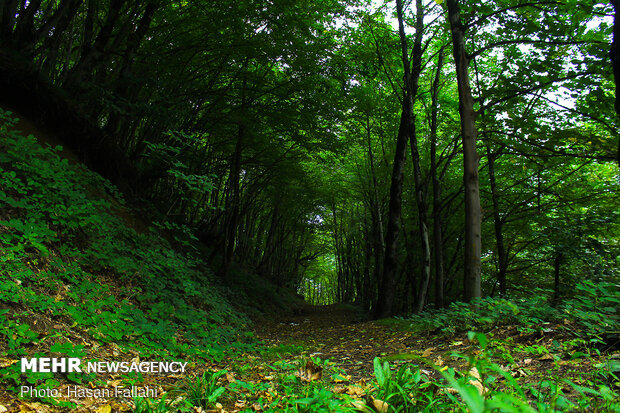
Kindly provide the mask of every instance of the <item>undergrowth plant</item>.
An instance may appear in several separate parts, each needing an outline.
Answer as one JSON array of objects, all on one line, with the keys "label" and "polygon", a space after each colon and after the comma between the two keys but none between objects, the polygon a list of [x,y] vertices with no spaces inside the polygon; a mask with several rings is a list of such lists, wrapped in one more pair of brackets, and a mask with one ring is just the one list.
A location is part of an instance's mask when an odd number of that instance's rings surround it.
[{"label": "undergrowth plant", "polygon": [[218,384],[219,377],[226,374],[227,370],[221,370],[216,372],[210,371],[206,371],[200,376],[198,376],[185,380],[181,386],[181,389],[189,403],[194,406],[206,409],[214,406],[220,396],[222,396],[226,390],[226,388]]},{"label": "undergrowth plant", "polygon": [[387,361],[383,361],[379,358],[374,358],[374,373],[376,381],[376,397],[390,406],[391,411],[398,412],[421,411],[429,408],[438,402],[434,393],[436,388],[426,375],[422,373],[419,368],[412,369],[411,365],[404,365],[393,371]]},{"label": "undergrowth plant", "polygon": [[[548,371],[546,377],[533,381],[521,381],[515,377],[507,366],[499,364],[496,360],[496,341],[481,333],[468,332],[470,342],[476,343],[476,351],[452,353],[452,358],[466,360],[467,369],[460,371],[453,367],[438,366],[431,361],[414,354],[401,354],[375,359],[376,397],[388,402],[390,412],[409,411],[464,411],[478,413],[499,411],[508,412],[599,411],[620,411],[620,394],[605,380],[595,377],[587,386],[578,384],[569,377],[563,376],[553,369]],[[387,360],[408,360],[414,363],[404,365],[393,371]],[[439,374],[440,380],[420,373],[422,366],[429,366]],[[613,373],[609,373],[612,377],[616,377]]]},{"label": "undergrowth plant", "polygon": [[190,411],[187,406],[183,406],[178,403],[174,403],[168,400],[167,399],[167,394],[164,394],[159,400],[148,398],[134,398],[134,404],[133,413],[157,413],[180,412]]},{"label": "undergrowth plant", "polygon": [[[539,333],[548,328],[547,323],[556,323],[558,328],[569,328],[572,334],[585,339],[603,342],[606,335],[617,334],[620,330],[620,287],[612,282],[599,282],[583,281],[575,286],[575,294],[559,303],[553,303],[547,297],[552,295],[550,291],[538,289],[532,298],[511,300],[500,298],[487,297],[474,300],[470,303],[456,302],[444,309],[424,311],[424,313],[411,315],[408,319],[411,329],[418,332],[429,332],[447,335],[468,331],[479,331],[488,332],[497,327],[506,326],[515,326],[520,333]],[[572,324],[579,326],[576,330]],[[569,327],[564,327],[568,321]]]}]

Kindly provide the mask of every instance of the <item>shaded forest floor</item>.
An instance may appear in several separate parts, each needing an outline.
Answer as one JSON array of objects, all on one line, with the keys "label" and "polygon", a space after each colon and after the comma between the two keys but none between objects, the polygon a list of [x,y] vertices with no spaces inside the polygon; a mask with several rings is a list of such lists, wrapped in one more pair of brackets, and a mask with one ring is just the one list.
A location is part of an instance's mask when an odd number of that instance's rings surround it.
[{"label": "shaded forest floor", "polygon": [[[455,388],[436,385],[442,381],[440,371],[452,368],[456,377],[467,378],[483,394],[490,391],[490,387],[514,390],[505,379],[487,381],[494,365],[516,380],[529,400],[549,398],[549,383],[560,383],[568,379],[577,386],[592,384],[604,365],[620,361],[617,344],[603,348],[590,345],[572,335],[570,321],[557,325],[546,323],[528,326],[508,325],[499,326],[486,332],[487,344],[480,337],[472,338],[466,331],[448,335],[438,331],[415,332],[410,321],[399,319],[369,321],[355,307],[342,305],[301,307],[295,314],[253,323],[254,334],[259,341],[248,351],[230,354],[216,361],[190,360],[191,375],[145,375],[132,381],[135,386],[157,388],[159,398],[165,395],[168,403],[182,400],[198,385],[207,390],[202,396],[218,393],[212,401],[191,410],[178,410],[170,405],[160,410],[138,410],[129,398],[59,398],[61,405],[50,405],[50,399],[35,398],[15,399],[8,393],[1,391],[0,404],[15,412],[91,411],[106,413],[117,411],[180,411],[211,412],[293,411],[297,412],[348,411],[386,412],[394,410],[384,400],[383,385],[378,378],[376,357],[388,362],[394,381],[404,385],[406,381],[397,377],[396,371],[419,372],[417,391],[425,391],[425,397],[438,401],[445,398],[446,391],[458,394]],[[57,327],[65,329],[71,341],[87,346],[90,357],[130,361],[140,358],[140,354],[111,344],[103,345],[83,334],[71,334],[71,326],[57,322]],[[98,378],[98,383],[83,383],[84,387],[106,387],[124,385],[131,381],[126,375],[112,375]],[[554,390],[561,393],[563,399],[577,403],[581,396],[578,387],[563,385]],[[62,401],[78,402],[74,408],[62,407]],[[439,406],[437,411],[452,410],[454,405]],[[72,385],[61,378],[61,390]],[[416,389],[409,389],[407,397],[415,396]]]},{"label": "shaded forest floor", "polygon": [[420,343],[413,338],[411,334],[403,331],[402,324],[395,320],[371,321],[355,307],[337,304],[326,306],[305,306],[295,315],[287,316],[275,321],[255,326],[255,335],[272,348],[293,348],[297,346],[310,355],[334,361],[351,376],[351,380],[369,379],[372,375],[373,358],[398,353],[420,347]]},{"label": "shaded forest floor", "polygon": [[[297,348],[310,355],[333,361],[354,380],[372,380],[374,357],[388,358],[400,355],[415,354],[428,359],[438,366],[443,366],[454,352],[478,355],[482,352],[474,339],[470,342],[467,331],[453,334],[442,334],[439,330],[413,333],[410,322],[402,319],[367,320],[355,307],[340,305],[325,306],[305,306],[299,315],[288,316],[277,321],[255,326],[256,336],[272,348]],[[511,345],[504,350],[524,350],[511,353],[518,368],[527,365],[532,374],[539,373],[543,377],[555,360],[559,361],[564,370],[575,369],[585,372],[594,369],[592,364],[600,362],[596,357],[583,358],[585,350],[603,354],[614,353],[612,357],[620,359],[620,344],[617,340],[609,345],[601,343],[600,349],[588,347],[584,341],[571,335],[571,324],[567,319],[563,326],[546,322],[529,326],[525,332],[517,325],[505,325],[496,327],[486,333],[487,339]],[[449,363],[455,366],[463,363]]]},{"label": "shaded forest floor", "polygon": [[[394,383],[406,387],[407,377],[403,372],[419,372],[418,389],[428,392],[427,406],[437,402],[446,391],[457,395],[458,390],[450,387],[441,389],[435,383],[442,382],[442,371],[450,370],[473,385],[481,395],[491,393],[491,388],[522,392],[526,399],[544,404],[554,398],[551,393],[562,394],[556,407],[568,409],[572,402],[577,406],[584,395],[581,386],[603,381],[614,382],[613,374],[606,377],[605,367],[615,370],[620,359],[619,337],[613,338],[611,343],[586,341],[572,330],[578,327],[566,318],[561,324],[543,322],[526,325],[499,325],[481,334],[473,335],[467,331],[446,334],[438,329],[416,332],[413,323],[402,319],[368,320],[355,307],[342,305],[305,306],[297,314],[255,325],[256,336],[268,346],[259,357],[250,356],[233,362],[226,367],[248,372],[243,379],[254,383],[269,382],[269,388],[315,396],[301,400],[311,400],[316,408],[301,411],[330,411],[320,393],[309,391],[314,381],[348,401],[343,409],[352,407],[359,411],[393,411],[404,406],[389,405],[377,397],[393,397],[385,392],[386,385],[378,375],[376,360],[386,363]],[[224,410],[240,411],[247,407],[246,403],[224,404]],[[296,371],[283,380],[281,366],[295,366]],[[271,410],[264,404],[253,403],[252,410]],[[283,410],[291,407],[291,400],[277,406]],[[415,389],[409,388],[405,397],[415,397]],[[424,402],[416,408],[408,406],[416,411],[424,406]],[[441,411],[454,409],[446,405]],[[596,405],[588,405],[596,411]]]}]

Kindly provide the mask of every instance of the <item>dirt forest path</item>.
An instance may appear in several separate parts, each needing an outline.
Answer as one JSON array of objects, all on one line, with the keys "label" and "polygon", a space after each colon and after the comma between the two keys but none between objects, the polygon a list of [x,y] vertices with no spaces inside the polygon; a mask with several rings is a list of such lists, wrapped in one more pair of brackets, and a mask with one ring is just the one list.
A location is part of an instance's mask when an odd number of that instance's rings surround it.
[{"label": "dirt forest path", "polygon": [[[456,327],[457,333],[446,334],[439,330],[417,331],[405,320],[391,319],[372,321],[364,317],[352,307],[333,305],[329,306],[305,306],[298,315],[283,317],[279,320],[255,325],[256,336],[268,346],[303,346],[303,353],[333,362],[346,373],[346,382],[364,385],[374,382],[373,363],[375,357],[386,357],[394,368],[411,362],[412,355],[427,361],[421,364],[414,362],[426,376],[435,381],[441,380],[440,373],[427,362],[431,362],[436,367],[451,367],[460,372],[470,372],[472,367],[467,356],[483,354],[479,341],[469,341],[464,325]],[[577,343],[566,347],[559,346],[574,336],[565,324],[543,323],[524,326],[510,324],[499,325],[484,333],[487,338],[495,340],[496,346],[483,357],[514,377],[520,379],[520,386],[530,385],[535,386],[554,374],[563,377],[577,377],[596,370],[596,365],[605,362],[605,355],[600,353],[587,355]],[[576,400],[583,396],[567,387],[564,394]],[[612,358],[620,358],[620,354],[614,354]]]},{"label": "dirt forest path", "polygon": [[372,375],[374,357],[399,353],[425,351],[424,338],[414,336],[394,320],[372,321],[351,307],[341,305],[313,306],[307,305],[296,315],[287,316],[275,321],[255,325],[256,336],[270,346],[301,345],[308,354],[324,360],[334,361],[350,375],[352,380],[369,379]]}]

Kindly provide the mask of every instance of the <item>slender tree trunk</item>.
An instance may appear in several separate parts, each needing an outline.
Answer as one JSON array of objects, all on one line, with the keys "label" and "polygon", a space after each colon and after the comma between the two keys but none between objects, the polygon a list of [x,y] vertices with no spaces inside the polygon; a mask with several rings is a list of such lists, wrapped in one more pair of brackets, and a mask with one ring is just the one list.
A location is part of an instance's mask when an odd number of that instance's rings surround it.
[{"label": "slender tree trunk", "polygon": [[560,296],[560,270],[561,262],[563,258],[563,255],[560,251],[556,256],[554,260],[554,300],[559,300]]},{"label": "slender tree trunk", "polygon": [[478,169],[479,157],[476,150],[476,140],[477,132],[475,124],[476,114],[473,107],[473,102],[468,71],[469,61],[466,53],[464,36],[465,28],[461,21],[458,0],[447,0],[448,12],[448,18],[452,32],[453,52],[455,62],[459,97],[459,108],[464,159],[465,219],[464,289],[464,300],[468,301],[481,296],[481,216]]},{"label": "slender tree trunk", "polygon": [[231,195],[227,207],[227,218],[224,257],[224,262],[223,275],[228,278],[230,265],[233,259],[235,247],[239,215],[240,191],[240,186],[239,181],[240,177],[243,140],[245,133],[245,126],[241,122],[238,126],[238,131],[236,145],[231,161],[231,167],[229,177]]},{"label": "slender tree trunk", "polygon": [[408,79],[407,86],[407,93],[411,98],[411,104],[406,109],[410,111],[407,115],[409,122],[409,138],[414,174],[414,181],[419,222],[419,230],[423,255],[422,274],[413,312],[420,313],[424,306],[431,273],[431,257],[427,211],[424,193],[424,188],[420,163],[419,149],[413,105],[416,99],[422,62],[422,44],[423,22],[424,17],[421,0],[416,0],[416,34],[411,61],[411,72],[409,68],[406,40],[402,18],[402,10],[399,14],[399,30],[401,45],[403,52],[402,60],[405,66],[405,78]]},{"label": "slender tree trunk", "polygon": [[[372,282],[370,270],[372,266],[373,247],[375,235],[373,228],[369,234],[368,226],[368,222],[365,222],[364,228],[365,242],[365,265],[364,276],[361,293],[362,294],[361,303],[365,311],[370,310],[374,297],[370,294]],[[371,222],[375,220],[371,218]]]},{"label": "slender tree trunk", "polygon": [[[92,45],[83,45],[82,50],[82,54],[79,60],[67,75],[66,82],[66,86],[74,87],[82,81],[88,74],[92,74],[97,66],[104,64],[102,58],[108,45],[113,37],[113,32],[120,18],[122,6],[126,3],[127,0],[111,0],[107,13],[105,22],[95,39]],[[87,20],[94,4],[89,1],[87,16]],[[88,23],[87,21],[87,28],[89,28]]]},{"label": "slender tree trunk", "polygon": [[[123,56],[116,88],[115,95],[119,97],[125,98],[130,101],[134,100],[138,96],[140,89],[140,85],[134,84],[130,81],[131,73],[131,68],[135,55],[141,44],[149,29],[158,5],[154,3],[148,3],[135,31],[129,37]],[[112,112],[105,128],[107,132],[116,137],[117,140],[122,141],[122,145],[126,151],[129,149],[130,141],[129,136],[124,136],[119,133],[119,127],[123,117],[117,110]]]},{"label": "slender tree trunk", "polygon": [[[63,45],[63,39],[69,39],[68,42],[72,43],[73,33],[76,28],[76,24],[72,25],[67,36],[67,30],[71,23],[78,13],[78,11],[84,0],[74,0],[70,2],[65,2],[65,7],[59,10],[55,13],[53,18],[54,22],[52,26],[44,27],[40,29],[37,33],[38,38],[42,38],[49,33],[52,27],[54,28],[53,34],[45,39],[40,47],[45,56],[43,61],[41,61],[41,71],[51,79],[58,80],[58,73],[57,60]],[[69,54],[71,51],[71,46],[67,47]]]},{"label": "slender tree trunk", "polygon": [[383,235],[383,224],[380,200],[378,189],[378,182],[375,169],[374,158],[371,142],[371,131],[369,118],[368,115],[366,120],[367,140],[367,148],[373,188],[373,198],[372,202],[373,212],[376,217],[376,241],[378,246],[377,251],[384,252],[385,247]]},{"label": "slender tree trunk", "polygon": [[421,70],[421,32],[422,24],[420,20],[422,15],[421,0],[416,0],[417,13],[416,18],[416,43],[413,56],[414,71],[411,72],[404,28],[403,7],[401,0],[396,0],[399,28],[400,42],[403,64],[405,72],[405,89],[402,106],[402,111],[396,145],[396,149],[392,174],[386,241],[386,250],[384,264],[383,278],[379,294],[379,301],[375,315],[380,318],[391,316],[392,314],[396,283],[398,235],[402,206],[402,197],[403,175],[407,143],[415,133],[415,121],[413,117],[413,105],[418,86],[419,74]]},{"label": "slender tree trunk", "polygon": [[499,285],[500,297],[505,298],[507,293],[506,279],[507,267],[507,256],[504,244],[503,231],[503,221],[500,216],[499,209],[499,197],[495,177],[494,161],[498,154],[492,153],[489,145],[487,145],[487,152],[490,184],[493,206],[494,224],[497,248],[498,260],[498,272],[497,276]]},{"label": "slender tree trunk", "polygon": [[[407,132],[408,122],[405,111],[402,112],[397,139],[390,191],[390,198],[388,214],[385,254],[382,279],[379,288],[379,295],[375,315],[378,318],[384,318],[392,315],[392,309],[395,292],[395,285],[397,266],[397,250],[398,242],[399,224],[401,213],[401,203],[403,180],[403,173],[406,154],[408,133]],[[407,97],[406,101],[411,101]]]},{"label": "slender tree trunk", "polygon": [[[615,109],[616,113],[620,118],[620,18],[618,15],[618,5],[617,0],[610,0],[614,8],[614,16],[613,37],[610,52],[610,56],[614,75],[615,87]],[[619,137],[617,156],[618,164],[620,168],[620,139]]]},{"label": "slender tree trunk", "polygon": [[20,12],[14,32],[15,46],[19,48],[23,54],[30,56],[34,50],[35,36],[35,32],[34,25],[35,17],[41,6],[42,0],[34,0],[29,2],[27,6],[23,12]]},{"label": "slender tree trunk", "polygon": [[332,212],[334,229],[333,233],[334,237],[335,255],[336,259],[337,279],[337,283],[336,296],[337,300],[341,300],[341,280],[343,276],[343,252],[341,246],[341,237],[338,225],[337,214],[337,209],[335,200],[333,200],[332,207]]},{"label": "slender tree trunk", "polygon": [[366,121],[367,139],[367,148],[373,188],[372,193],[372,202],[371,211],[373,248],[374,252],[374,268],[373,270],[374,284],[369,282],[366,287],[366,294],[369,307],[375,304],[376,296],[376,289],[370,290],[371,285],[377,285],[381,279],[382,269],[382,259],[385,254],[385,245],[382,213],[381,208],[381,203],[378,190],[378,183],[375,169],[374,158],[371,142],[371,129],[368,115]]},{"label": "slender tree trunk", "polygon": [[39,29],[36,30],[35,41],[39,41],[46,36],[47,36],[53,28],[55,34],[51,37],[60,37],[65,31],[72,19],[76,16],[77,12],[83,1],[84,0],[62,0],[53,14],[46,19]]},{"label": "slender tree trunk", "polygon": [[441,183],[438,171],[438,165],[436,157],[437,143],[437,131],[438,99],[439,85],[441,70],[443,65],[444,49],[443,46],[439,53],[436,72],[432,90],[431,128],[430,132],[431,144],[430,152],[431,158],[431,169],[433,188],[433,242],[435,273],[435,306],[438,308],[444,308],[444,265],[443,246],[442,225],[441,202]]},{"label": "slender tree trunk", "polygon": [[276,200],[267,237],[266,242],[264,246],[262,257],[258,266],[257,267],[257,271],[259,275],[266,276],[268,279],[271,275],[271,262],[273,254],[274,249],[274,241],[276,234],[277,229],[279,225],[280,217],[279,204],[279,200]]}]

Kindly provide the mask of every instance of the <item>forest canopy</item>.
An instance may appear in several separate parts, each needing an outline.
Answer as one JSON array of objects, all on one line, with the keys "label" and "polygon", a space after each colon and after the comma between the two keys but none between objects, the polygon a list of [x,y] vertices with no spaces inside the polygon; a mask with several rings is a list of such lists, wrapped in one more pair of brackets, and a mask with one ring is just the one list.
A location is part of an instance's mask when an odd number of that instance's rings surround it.
[{"label": "forest canopy", "polygon": [[293,289],[313,303],[354,302],[379,316],[416,312],[482,296],[520,297],[542,290],[558,299],[569,295],[580,280],[618,282],[620,264],[619,127],[612,62],[620,62],[611,50],[614,5],[589,1],[421,1],[368,2],[353,0],[134,1],[130,0],[5,0],[0,7],[0,84],[2,101],[56,132],[95,169],[116,184],[130,199],[156,206],[151,213],[196,236],[206,245],[205,255],[224,281],[243,283],[240,268],[256,273],[279,287]]}]

